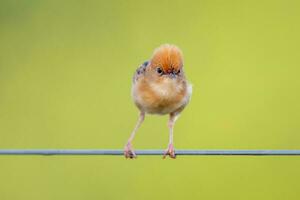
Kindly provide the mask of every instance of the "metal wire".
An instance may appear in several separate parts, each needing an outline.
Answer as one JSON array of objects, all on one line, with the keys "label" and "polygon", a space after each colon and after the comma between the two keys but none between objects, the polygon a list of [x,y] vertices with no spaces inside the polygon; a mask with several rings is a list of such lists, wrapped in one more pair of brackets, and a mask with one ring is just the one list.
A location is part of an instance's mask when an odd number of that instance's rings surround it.
[{"label": "metal wire", "polygon": [[[114,155],[118,156],[119,155],[124,155],[123,150],[103,149],[0,149],[0,155]],[[210,155],[221,156],[300,156],[300,150],[175,150],[175,155],[183,155],[206,156]],[[164,150],[137,150],[134,152],[138,155],[163,155]]]}]

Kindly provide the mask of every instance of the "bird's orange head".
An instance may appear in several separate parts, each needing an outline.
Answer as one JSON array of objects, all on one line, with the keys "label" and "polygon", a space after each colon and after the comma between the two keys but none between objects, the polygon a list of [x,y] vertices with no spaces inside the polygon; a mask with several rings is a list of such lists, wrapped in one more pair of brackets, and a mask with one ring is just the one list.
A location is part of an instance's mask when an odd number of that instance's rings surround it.
[{"label": "bird's orange head", "polygon": [[168,44],[163,44],[165,45],[162,45],[156,49],[155,50],[152,57],[150,61],[150,67],[151,69],[156,71],[159,75],[169,75],[174,77],[180,73],[183,66],[183,56],[181,51],[177,46]]}]

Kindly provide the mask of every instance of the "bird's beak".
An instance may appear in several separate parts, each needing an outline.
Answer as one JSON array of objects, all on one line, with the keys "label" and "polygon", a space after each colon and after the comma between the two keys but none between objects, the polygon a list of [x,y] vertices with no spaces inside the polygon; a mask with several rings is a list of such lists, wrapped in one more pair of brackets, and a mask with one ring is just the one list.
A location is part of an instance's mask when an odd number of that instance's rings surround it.
[{"label": "bird's beak", "polygon": [[176,74],[174,72],[170,72],[172,73],[169,73],[169,77],[172,79],[176,78]]}]

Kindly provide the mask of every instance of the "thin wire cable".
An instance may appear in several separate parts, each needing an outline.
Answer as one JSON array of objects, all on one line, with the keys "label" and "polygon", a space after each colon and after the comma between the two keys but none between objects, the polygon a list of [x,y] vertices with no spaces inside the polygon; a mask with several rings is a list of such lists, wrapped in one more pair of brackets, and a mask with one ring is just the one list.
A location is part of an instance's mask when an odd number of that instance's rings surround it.
[{"label": "thin wire cable", "polygon": [[[124,155],[123,150],[105,149],[0,149],[0,155],[48,155],[46,156],[53,155],[116,155],[114,156]],[[175,150],[175,154],[178,155],[204,156],[214,155],[215,156],[300,156],[300,150]],[[136,155],[163,155],[164,150],[136,150]]]}]

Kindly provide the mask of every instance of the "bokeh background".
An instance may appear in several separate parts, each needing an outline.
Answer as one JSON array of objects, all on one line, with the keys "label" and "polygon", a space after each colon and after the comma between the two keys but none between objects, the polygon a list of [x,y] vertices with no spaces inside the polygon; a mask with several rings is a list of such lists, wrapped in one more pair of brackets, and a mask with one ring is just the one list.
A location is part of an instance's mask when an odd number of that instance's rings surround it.
[{"label": "bokeh background", "polygon": [[[179,149],[300,149],[300,111],[299,48],[300,44],[299,11],[300,1],[269,0],[257,1],[214,0],[188,1],[176,1],[156,0],[152,1],[116,0],[112,1],[0,0],[0,148],[23,148],[27,149],[46,148],[85,148],[120,149],[125,143],[136,122],[138,113],[131,100],[130,93],[132,75],[137,67],[151,56],[153,49],[164,43],[173,43],[182,48],[185,58],[185,71],[194,89],[192,100],[177,122],[175,129],[175,147]],[[140,157],[135,160],[126,160],[122,157],[104,156],[0,156],[0,200],[101,199],[228,199],[299,200],[300,157],[204,157],[179,157],[175,160],[164,160],[159,157]],[[149,116],[137,134],[133,145],[138,149],[165,149],[168,141],[167,117]]]}]

